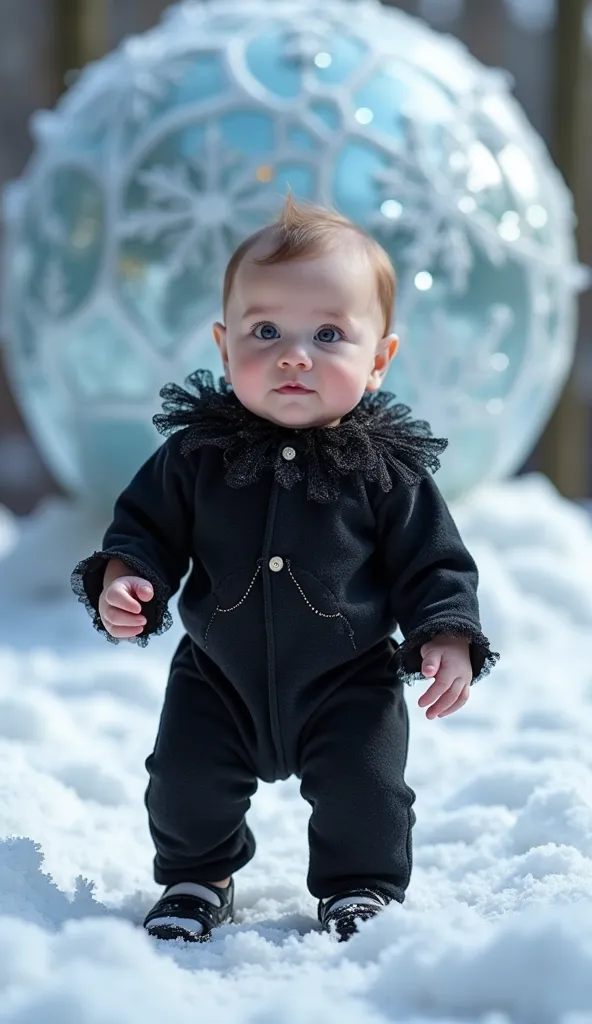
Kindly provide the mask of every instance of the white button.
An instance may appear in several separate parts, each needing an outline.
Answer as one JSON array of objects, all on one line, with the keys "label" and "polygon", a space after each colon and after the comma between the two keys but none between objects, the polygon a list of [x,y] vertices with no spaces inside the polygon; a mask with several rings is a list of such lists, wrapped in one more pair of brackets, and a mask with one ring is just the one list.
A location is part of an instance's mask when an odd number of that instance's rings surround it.
[{"label": "white button", "polygon": [[283,559],[279,556],[275,556],[270,559],[269,563],[269,567],[272,571],[277,572],[281,571],[283,569],[284,563]]},{"label": "white button", "polygon": [[296,452],[293,447],[287,446],[282,451],[282,456],[285,460],[289,461],[293,460],[296,456]]}]

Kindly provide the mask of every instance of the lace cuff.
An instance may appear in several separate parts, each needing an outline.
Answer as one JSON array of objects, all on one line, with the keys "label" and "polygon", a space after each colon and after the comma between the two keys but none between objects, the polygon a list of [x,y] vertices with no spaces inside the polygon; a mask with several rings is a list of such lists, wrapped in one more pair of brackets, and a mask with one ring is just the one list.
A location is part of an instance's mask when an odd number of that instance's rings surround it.
[{"label": "lace cuff", "polygon": [[473,673],[472,685],[487,676],[498,660],[499,654],[490,650],[489,640],[471,625],[457,621],[444,620],[425,625],[410,632],[396,652],[397,666],[398,673],[410,684],[413,680],[425,679],[421,672],[421,647],[434,637],[441,634],[446,636],[465,639],[470,643],[470,656]]},{"label": "lace cuff", "polygon": [[153,586],[154,596],[151,601],[142,603],[142,609],[147,621],[142,633],[134,637],[127,638],[128,642],[135,643],[142,647],[146,646],[152,634],[159,635],[169,629],[172,624],[172,618],[167,606],[170,593],[170,589],[153,570],[140,560],[127,553],[108,549],[110,550],[97,552],[78,563],[71,575],[71,586],[78,599],[86,608],[92,619],[94,628],[99,632],[111,643],[119,643],[121,639],[112,636],[105,628],[98,612],[98,603],[103,587],[103,579],[107,562],[112,558],[118,558],[128,566],[131,574],[136,574],[148,580]]}]

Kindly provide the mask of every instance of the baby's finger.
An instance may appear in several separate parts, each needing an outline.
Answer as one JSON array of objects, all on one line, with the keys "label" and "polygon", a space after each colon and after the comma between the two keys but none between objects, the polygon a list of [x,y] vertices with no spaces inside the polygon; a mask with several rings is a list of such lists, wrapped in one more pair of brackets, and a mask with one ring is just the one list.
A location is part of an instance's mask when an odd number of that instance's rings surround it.
[{"label": "baby's finger", "polygon": [[426,677],[435,677],[441,664],[441,655],[437,653],[429,653],[423,658],[421,670]]},{"label": "baby's finger", "polygon": [[439,714],[438,716],[440,719],[457,711],[467,703],[470,695],[470,685],[466,684],[456,701],[445,711]]},{"label": "baby's finger", "polygon": [[425,715],[431,719],[439,716],[442,712],[447,710],[453,704],[454,704],[465,686],[465,681],[461,678],[456,678],[446,691],[432,706]]},{"label": "baby's finger", "polygon": [[448,689],[448,684],[441,679],[437,678],[424,694],[419,698],[418,705],[422,707],[432,703]]},{"label": "baby's finger", "polygon": [[116,626],[135,627],[140,626],[143,628],[147,621],[146,617],[142,615],[125,612],[114,606],[109,605],[105,613],[104,619],[111,625]]},{"label": "baby's finger", "polygon": [[142,627],[140,626],[133,628],[131,627],[111,625],[107,627],[109,634],[117,638],[127,638],[138,635],[142,632]]},{"label": "baby's finger", "polygon": [[125,585],[120,583],[115,582],[108,588],[108,592],[106,595],[109,605],[129,612],[136,613],[141,611],[141,603],[133,597]]},{"label": "baby's finger", "polygon": [[449,688],[459,676],[459,667],[449,663],[444,658],[436,674],[434,682],[443,687],[443,692]]}]

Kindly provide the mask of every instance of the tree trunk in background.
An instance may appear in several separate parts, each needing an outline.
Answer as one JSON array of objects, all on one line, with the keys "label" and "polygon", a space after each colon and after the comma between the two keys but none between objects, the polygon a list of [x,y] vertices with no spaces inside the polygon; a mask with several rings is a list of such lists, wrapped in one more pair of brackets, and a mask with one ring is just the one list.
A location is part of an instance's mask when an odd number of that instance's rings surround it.
[{"label": "tree trunk in background", "polygon": [[[562,0],[558,5],[558,22],[555,35],[556,60],[555,121],[553,156],[573,193],[579,217],[578,238],[582,262],[591,259],[590,228],[592,217],[590,193],[589,168],[586,164],[586,154],[590,152],[590,143],[592,115],[590,97],[592,89],[592,58],[586,36],[586,18],[587,0]],[[553,416],[540,442],[539,451],[542,469],[565,496],[578,499],[586,496],[589,488],[589,436],[590,430],[589,399],[577,384],[582,353],[583,317],[581,317],[580,340],[574,368]],[[581,299],[581,310],[586,309],[589,299]]]},{"label": "tree trunk in background", "polygon": [[56,53],[56,73],[61,92],[65,87],[68,73],[80,69],[88,62],[98,59],[107,51],[109,38],[107,0],[54,0],[55,6],[56,38],[57,42]]},{"label": "tree trunk in background", "polygon": [[[47,0],[0,0],[0,161],[0,187],[19,176],[31,152],[29,121],[31,114],[40,107],[51,107],[56,99],[53,55],[55,47],[53,9]],[[58,486],[31,440],[4,373],[4,339],[0,336],[0,503],[23,514],[34,508],[42,496],[58,491]]]}]

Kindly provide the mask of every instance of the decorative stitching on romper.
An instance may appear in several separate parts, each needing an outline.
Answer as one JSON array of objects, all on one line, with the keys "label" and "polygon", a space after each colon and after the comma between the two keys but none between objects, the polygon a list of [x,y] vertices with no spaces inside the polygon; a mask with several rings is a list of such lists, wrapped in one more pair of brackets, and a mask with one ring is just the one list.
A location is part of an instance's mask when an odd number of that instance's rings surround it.
[{"label": "decorative stitching on romper", "polygon": [[297,588],[306,604],[316,615],[329,619],[341,618],[344,623],[350,640],[354,649],[357,650],[354,638],[353,630],[346,616],[342,612],[332,613],[326,613],[322,612],[313,606],[306,596],[302,588],[296,579],[291,568],[291,562],[287,558],[286,563],[289,575]]},{"label": "decorative stitching on romper", "polygon": [[230,607],[224,607],[217,605],[210,619],[204,635],[204,648],[207,649],[208,641],[208,636],[210,629],[215,617],[218,613],[227,613],[235,610],[245,601],[249,594],[261,569],[261,561],[260,559],[255,572],[245,593],[240,600]]}]

